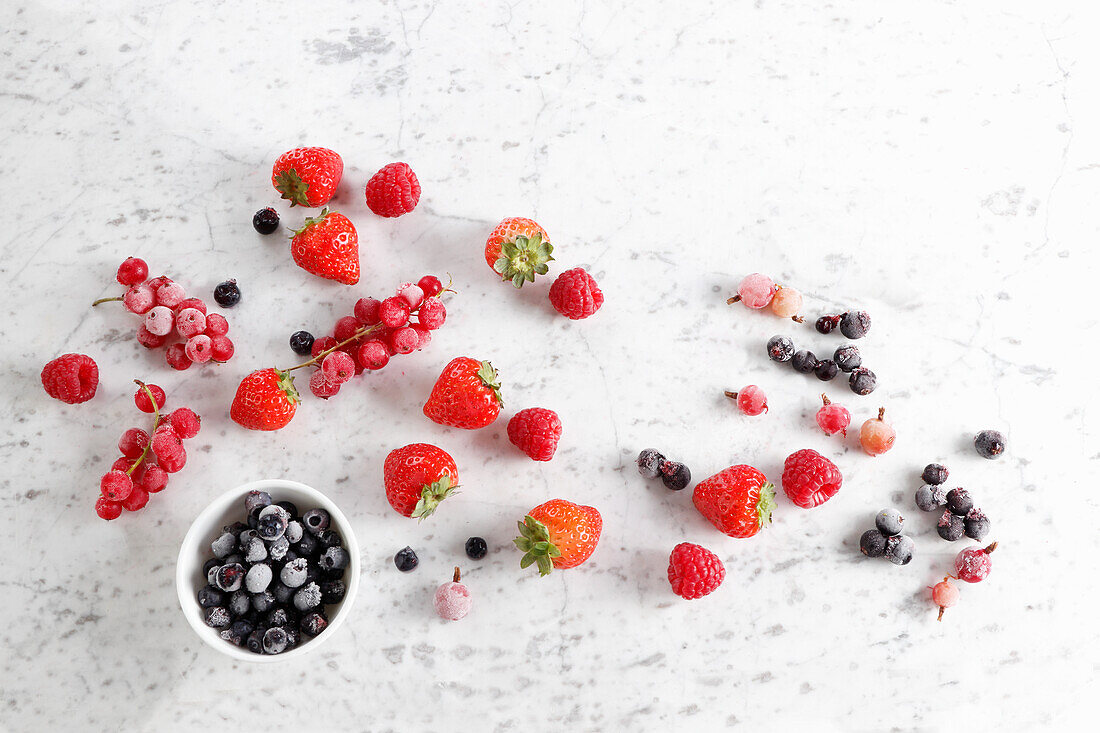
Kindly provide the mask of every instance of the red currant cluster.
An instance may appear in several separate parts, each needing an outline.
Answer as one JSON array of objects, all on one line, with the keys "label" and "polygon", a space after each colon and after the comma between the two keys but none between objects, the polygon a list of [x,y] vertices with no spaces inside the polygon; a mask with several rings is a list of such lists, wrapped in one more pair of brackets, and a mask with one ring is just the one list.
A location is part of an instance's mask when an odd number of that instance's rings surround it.
[{"label": "red currant cluster", "polygon": [[234,344],[226,335],[230,325],[225,317],[217,313],[208,314],[206,304],[199,298],[188,298],[184,288],[164,275],[147,280],[149,270],[145,261],[131,256],[118,267],[116,280],[129,288],[122,296],[97,300],[92,306],[111,301],[122,301],[128,311],[145,317],[136,334],[138,342],[150,349],[167,345],[174,333],[185,340],[169,344],[166,353],[167,363],[176,370],[186,370],[193,363],[226,362],[234,355]]},{"label": "red currant cluster", "polygon": [[405,283],[398,288],[395,295],[380,301],[371,297],[361,298],[355,304],[352,315],[344,316],[336,322],[332,335],[316,339],[311,348],[311,361],[306,363],[317,367],[310,379],[310,389],[315,396],[326,399],[338,393],[342,385],[365,370],[379,370],[386,366],[392,356],[410,353],[423,348],[431,341],[431,331],[440,328],[446,320],[446,309],[439,295],[447,290],[436,276],[426,275],[416,283]]},{"label": "red currant cluster", "polygon": [[96,514],[107,521],[120,517],[122,510],[137,511],[147,504],[150,494],[160,492],[166,487],[169,473],[176,473],[184,467],[187,457],[182,440],[193,438],[200,431],[200,417],[188,407],[181,407],[167,414],[160,414],[166,400],[164,389],[135,380],[139,386],[134,396],[135,403],[142,412],[154,414],[152,434],[138,428],[130,428],[123,433],[118,444],[122,456],[115,461],[111,468],[100,480],[101,493],[95,504]]}]

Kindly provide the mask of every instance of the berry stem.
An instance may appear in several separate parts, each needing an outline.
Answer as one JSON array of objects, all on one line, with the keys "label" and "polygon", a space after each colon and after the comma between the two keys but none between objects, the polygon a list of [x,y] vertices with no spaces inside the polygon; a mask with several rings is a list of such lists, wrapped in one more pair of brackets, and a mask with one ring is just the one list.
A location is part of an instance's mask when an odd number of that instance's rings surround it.
[{"label": "berry stem", "polygon": [[800,324],[804,322],[804,318],[803,317],[799,315],[794,315],[796,316],[791,316],[791,320]]},{"label": "berry stem", "polygon": [[133,471],[144,461],[151,448],[153,434],[158,426],[160,421],[160,417],[159,408],[154,395],[145,383],[135,379],[134,382],[145,392],[154,408],[154,421],[148,442],[141,454],[127,471],[127,475],[132,475]]},{"label": "berry stem", "polygon": [[380,328],[382,324],[374,324],[376,325],[360,327],[352,336],[321,352],[314,357],[307,361],[282,371],[288,372],[317,364],[325,357],[336,350]]},{"label": "berry stem", "polygon": [[460,580],[461,575],[460,574],[460,569],[456,566],[454,569],[453,578],[453,582],[458,583]]},{"label": "berry stem", "polygon": [[119,301],[123,300],[122,296],[116,297],[108,297],[99,299],[90,304],[94,307],[104,302]]},{"label": "berry stem", "polygon": [[736,399],[737,397],[737,392],[725,390],[724,393],[725,396],[731,399]]},{"label": "berry stem", "polygon": [[937,617],[937,621],[942,621],[943,614],[946,609],[943,605],[939,607],[939,612]]},{"label": "berry stem", "polygon": [[827,405],[831,404],[831,399],[830,401],[826,394],[822,393],[821,396],[823,402],[823,406],[827,406]]},{"label": "berry stem", "polygon": [[885,413],[885,408],[879,408],[878,416],[877,420],[882,421]]},{"label": "berry stem", "polygon": [[997,548],[998,544],[995,540],[993,543],[983,549],[984,554],[989,554],[993,552]]},{"label": "berry stem", "polygon": [[726,304],[729,305],[735,304],[741,300],[741,295],[736,295],[727,299]]}]

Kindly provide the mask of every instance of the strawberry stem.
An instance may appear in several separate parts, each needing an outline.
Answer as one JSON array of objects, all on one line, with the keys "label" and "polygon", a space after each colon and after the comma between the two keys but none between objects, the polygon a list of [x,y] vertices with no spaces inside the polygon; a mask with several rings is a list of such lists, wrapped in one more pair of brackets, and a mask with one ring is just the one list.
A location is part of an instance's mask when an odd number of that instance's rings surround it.
[{"label": "strawberry stem", "polygon": [[122,296],[116,297],[108,297],[99,299],[90,304],[94,307],[104,302],[119,301],[123,300]]},{"label": "strawberry stem", "polygon": [[159,407],[153,394],[146,384],[136,379],[134,381],[145,392],[154,408],[154,420],[153,427],[149,435],[149,440],[141,454],[127,471],[127,475],[132,475],[133,471],[144,461],[151,448],[153,434],[158,426],[160,421]]}]

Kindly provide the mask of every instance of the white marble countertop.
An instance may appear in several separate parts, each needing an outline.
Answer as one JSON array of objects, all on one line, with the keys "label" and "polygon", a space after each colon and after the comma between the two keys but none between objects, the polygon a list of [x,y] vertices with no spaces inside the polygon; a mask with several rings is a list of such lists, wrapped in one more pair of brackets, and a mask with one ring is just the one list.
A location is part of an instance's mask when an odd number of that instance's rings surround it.
[{"label": "white marble countertop", "polygon": [[[804,7],[774,0],[687,3],[306,3],[102,3],[78,12],[67,3],[23,0],[0,7],[0,166],[9,218],[0,237],[4,289],[2,438],[0,730],[172,730],[267,730],[299,719],[318,730],[426,731],[758,729],[805,722],[823,730],[1063,729],[1082,720],[1096,677],[1095,492],[1098,428],[1094,362],[1097,198],[1100,193],[1100,73],[1090,11],[1027,2],[926,2],[901,10],[870,1]],[[199,642],[180,614],[172,580],[177,549],[192,519],[218,492],[266,475],[300,480],[327,492],[350,516],[363,551],[363,588],[346,626],[317,654],[281,666],[235,663]],[[227,419],[236,382],[256,367],[291,364],[290,332],[328,328],[356,300],[429,272],[452,272],[460,292],[429,349],[358,381],[326,405],[308,396],[291,426],[275,435],[245,432]],[[875,460],[813,428],[819,384],[767,361],[762,343],[775,332],[830,351],[839,339],[724,303],[740,277],[759,270],[804,291],[809,315],[856,306],[872,312],[873,333],[860,344],[882,385],[866,399],[830,384],[860,422],[883,404],[900,433],[895,450]],[[811,446],[834,458],[846,476],[840,495],[807,512],[780,497],[772,526],[750,541],[721,536],[679,495],[638,477],[631,460],[645,446],[685,461],[699,480],[734,462],[754,463],[775,481],[787,453]],[[325,145],[342,153],[347,171],[335,204],[359,226],[364,277],[354,289],[310,277],[293,265],[284,239],[254,234],[251,213],[276,201],[268,180],[275,156],[298,144]],[[245,296],[230,318],[238,355],[228,364],[175,373],[133,340],[134,319],[119,309],[87,307],[110,293],[116,264],[132,253],[205,297],[222,278],[237,277]],[[106,524],[91,509],[120,432],[135,423],[131,379],[155,382],[205,417],[187,466],[141,513]],[[492,360],[505,380],[506,416],[526,405],[556,408],[566,427],[557,458],[535,465],[509,446],[502,421],[476,433],[439,428],[419,412],[440,365],[462,353]],[[995,570],[938,623],[926,588],[946,573],[956,552],[911,503],[922,466],[944,461],[993,518]],[[493,280],[480,256],[485,235],[504,216],[537,217],[557,244],[555,271],[583,264],[600,280],[608,302],[594,319],[568,323],[548,307],[547,280],[518,292]],[[540,579],[519,570],[512,529],[526,510],[555,495],[597,505],[606,523],[599,549],[584,567]],[[421,526],[390,511],[380,482],[388,450],[413,441],[434,441],[455,455],[466,490]],[[688,603],[673,596],[664,577],[669,550],[684,539],[706,545],[725,560],[729,577],[714,595]],[[361,199],[366,178],[393,159],[411,163],[424,187],[420,208],[397,221],[373,217]],[[75,350],[98,360],[103,381],[95,400],[72,408],[44,396],[37,374],[47,359]],[[895,505],[911,517],[918,557],[904,569],[860,557],[856,542],[879,508]],[[475,596],[474,612],[457,625],[433,617],[430,595],[457,562]],[[772,411],[756,419],[735,414],[720,393],[751,382],[766,388]],[[1009,453],[997,463],[978,458],[968,440],[986,426],[1007,432]],[[403,576],[389,558],[408,543],[420,551],[421,568]],[[474,533],[490,539],[490,556],[471,564],[461,546]],[[288,225],[303,215],[278,205]]]}]

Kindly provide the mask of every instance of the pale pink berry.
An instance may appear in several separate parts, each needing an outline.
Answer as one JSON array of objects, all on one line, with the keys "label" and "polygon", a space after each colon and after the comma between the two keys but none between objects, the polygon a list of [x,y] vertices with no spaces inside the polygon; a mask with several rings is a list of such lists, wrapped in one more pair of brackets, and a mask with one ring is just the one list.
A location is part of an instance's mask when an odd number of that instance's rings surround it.
[{"label": "pale pink berry", "polygon": [[159,305],[149,310],[145,317],[145,327],[152,334],[158,336],[164,336],[168,334],[172,331],[174,318],[170,308],[163,305]]},{"label": "pale pink berry", "polygon": [[860,432],[860,443],[865,453],[872,456],[880,455],[890,450],[895,442],[896,430],[884,420],[885,408],[880,408],[877,418],[868,419],[862,426]]},{"label": "pale pink berry", "polygon": [[221,335],[211,336],[211,349],[212,359],[217,362],[227,362],[233,355],[235,350],[233,342],[227,336]]},{"label": "pale pink berry", "polygon": [[957,604],[959,597],[959,590],[951,581],[949,577],[945,577],[944,580],[932,587],[932,600],[939,608],[939,612],[937,620],[942,620],[943,613],[948,608]]},{"label": "pale pink berry", "polygon": [[200,334],[190,337],[186,343],[185,349],[185,353],[188,359],[195,363],[204,363],[208,361],[212,358],[212,338],[204,334]]},{"label": "pale pink berry", "polygon": [[802,306],[803,300],[799,291],[789,287],[782,287],[776,291],[771,302],[771,309],[775,315],[786,318],[796,318]]},{"label": "pale pink berry", "polygon": [[155,304],[155,294],[153,288],[146,283],[142,283],[130,287],[123,296],[123,303],[127,310],[135,314],[142,315],[146,314]]},{"label": "pale pink berry", "polygon": [[350,355],[342,351],[333,351],[323,359],[320,371],[324,374],[324,379],[332,384],[340,385],[350,380],[355,374],[355,363]]},{"label": "pale pink berry", "polygon": [[182,338],[188,338],[202,333],[206,328],[206,317],[204,313],[196,308],[187,308],[180,311],[176,316],[175,322],[176,330]]},{"label": "pale pink berry", "polygon": [[766,307],[772,300],[775,294],[776,286],[772,279],[760,273],[753,273],[744,278],[738,288],[738,297],[748,308],[759,309]]},{"label": "pale pink berry", "polygon": [[206,316],[206,326],[205,331],[209,336],[223,335],[227,334],[229,329],[229,324],[226,318],[220,314],[216,313],[212,313]]},{"label": "pale pink berry", "polygon": [[156,304],[173,308],[186,298],[186,292],[183,286],[177,283],[171,282],[166,282],[156,289]]},{"label": "pale pink berry", "polygon": [[417,333],[418,339],[417,350],[421,350],[429,344],[432,338],[430,330],[419,324],[414,324],[409,327]]},{"label": "pale pink berry", "polygon": [[767,411],[768,407],[764,390],[756,385],[748,385],[736,392],[725,392],[726,396],[735,400],[738,407],[742,413],[751,416],[757,416]]},{"label": "pale pink berry", "polygon": [[454,573],[453,581],[441,585],[437,588],[433,600],[433,605],[438,615],[445,620],[457,621],[466,616],[470,611],[472,604],[472,597],[467,587],[460,582],[460,572],[456,566]]},{"label": "pale pink berry", "polygon": [[816,412],[816,420],[819,426],[828,435],[833,435],[840,431],[846,437],[846,428],[850,425],[851,419],[849,411],[841,405],[832,402],[822,393],[823,406]]},{"label": "pale pink berry", "polygon": [[391,331],[386,335],[393,351],[398,354],[409,354],[416,350],[419,346],[420,338],[414,330],[410,327],[402,327]]},{"label": "pale pink berry", "polygon": [[424,291],[417,285],[410,283],[406,283],[397,290],[397,296],[404,300],[408,305],[411,310],[416,310],[421,304],[425,297]]},{"label": "pale pink berry", "polygon": [[[323,399],[327,399],[337,394],[341,388],[341,384],[332,382],[326,379],[322,369],[317,369],[312,374],[309,381],[309,386],[312,393],[316,396]],[[343,352],[333,352],[337,354]]]}]

